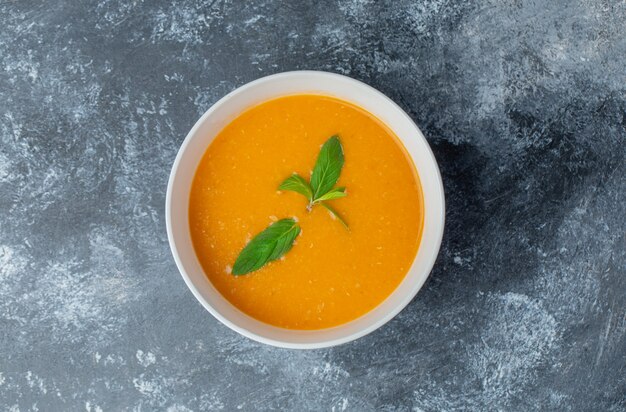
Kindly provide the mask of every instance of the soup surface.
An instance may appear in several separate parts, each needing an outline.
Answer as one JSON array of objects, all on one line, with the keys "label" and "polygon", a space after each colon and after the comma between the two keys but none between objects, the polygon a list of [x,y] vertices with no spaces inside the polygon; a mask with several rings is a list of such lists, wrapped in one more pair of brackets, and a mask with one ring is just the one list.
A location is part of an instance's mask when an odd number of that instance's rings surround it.
[{"label": "soup surface", "polygon": [[[293,329],[319,329],[335,326],[353,320],[373,309],[392,293],[407,273],[418,249],[423,223],[423,206],[421,189],[412,161],[392,132],[373,115],[348,102],[322,95],[294,95],[267,101],[244,112],[221,131],[209,147],[199,165],[191,189],[189,215],[192,240],[197,255],[206,275],[223,296],[242,311],[259,320],[276,326]],[[278,192],[279,184],[295,171],[308,179],[322,145],[331,135],[338,135],[344,150],[345,162],[337,186],[346,186],[348,196],[328,202],[349,223],[349,231],[324,208],[316,206],[309,213],[306,197],[293,192]],[[243,276],[231,275],[231,268],[239,253],[249,240],[274,221],[285,217],[296,217],[302,230],[293,247],[282,259],[270,263],[259,270]]]}]

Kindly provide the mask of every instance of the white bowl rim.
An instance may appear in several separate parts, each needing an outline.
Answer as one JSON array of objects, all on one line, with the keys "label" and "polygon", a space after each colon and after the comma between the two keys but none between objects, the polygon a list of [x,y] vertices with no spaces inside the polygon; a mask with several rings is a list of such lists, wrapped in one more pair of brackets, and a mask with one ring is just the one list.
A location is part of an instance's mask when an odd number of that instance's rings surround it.
[{"label": "white bowl rim", "polygon": [[[429,276],[437,259],[443,236],[445,223],[445,197],[442,179],[436,159],[426,139],[419,128],[407,113],[396,103],[383,93],[371,86],[353,78],[336,73],[312,70],[298,70],[282,72],[265,76],[236,88],[213,104],[196,122],[185,138],[178,151],[169,176],[166,197],[165,213],[168,242],[177,267],[187,286],[201,305],[223,324],[232,330],[255,341],[280,348],[295,349],[317,349],[330,347],[350,342],[366,335],[376,330],[391,320],[409,304],[417,294]],[[391,310],[375,322],[353,334],[335,339],[311,343],[301,343],[282,341],[263,336],[237,325],[214,308],[206,301],[186,271],[177,249],[172,227],[172,200],[173,184],[185,150],[192,140],[198,130],[220,106],[235,96],[245,93],[249,90],[261,84],[289,77],[307,77],[315,76],[335,78],[367,91],[377,98],[383,100],[392,106],[412,124],[415,133],[423,142],[427,152],[428,159],[434,167],[438,200],[441,205],[441,209],[435,211],[439,220],[434,222],[436,229],[432,239],[433,251],[428,258],[427,262],[424,266],[426,274],[414,284],[411,292]],[[413,156],[409,154],[411,159],[419,171]],[[424,232],[419,247],[424,240]],[[333,328],[341,328],[341,324]],[[412,271],[411,267],[406,276]],[[394,126],[388,125],[392,130]]]}]

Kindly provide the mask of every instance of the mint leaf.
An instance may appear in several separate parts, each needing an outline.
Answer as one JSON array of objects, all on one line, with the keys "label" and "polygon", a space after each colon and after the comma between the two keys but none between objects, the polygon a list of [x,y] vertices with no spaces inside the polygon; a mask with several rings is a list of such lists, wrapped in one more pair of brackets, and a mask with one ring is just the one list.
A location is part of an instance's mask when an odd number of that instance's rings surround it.
[{"label": "mint leaf", "polygon": [[311,176],[311,186],[313,190],[313,199],[314,201],[331,190],[339,178],[344,162],[343,150],[337,134],[328,139],[324,144],[321,149]]},{"label": "mint leaf", "polygon": [[232,272],[233,275],[244,275],[259,269],[269,262],[277,259],[281,257],[291,249],[296,238],[299,234],[301,229],[293,218],[288,218],[277,221],[261,232],[248,243],[240,253],[234,264]]},{"label": "mint leaf", "polygon": [[281,184],[278,189],[281,190],[291,191],[299,193],[303,195],[310,201],[312,201],[313,193],[311,187],[307,181],[296,173],[293,174],[293,175],[284,180]]},{"label": "mint leaf", "polygon": [[328,210],[331,215],[332,216],[338,220],[348,231],[350,231],[349,227],[347,223],[340,215],[337,211],[325,203],[321,203],[321,207],[322,206]]},{"label": "mint leaf", "polygon": [[340,198],[347,196],[347,194],[345,191],[345,187],[340,187],[331,190],[325,194],[315,200],[315,202],[319,202]]}]

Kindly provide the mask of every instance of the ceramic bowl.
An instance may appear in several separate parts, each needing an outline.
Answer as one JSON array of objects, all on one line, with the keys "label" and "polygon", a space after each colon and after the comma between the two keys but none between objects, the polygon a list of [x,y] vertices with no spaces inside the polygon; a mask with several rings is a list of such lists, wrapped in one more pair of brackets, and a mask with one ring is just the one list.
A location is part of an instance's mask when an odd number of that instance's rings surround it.
[{"label": "ceramic bowl", "polygon": [[[315,71],[295,71],[268,76],[242,86],[225,96],[206,111],[191,129],[179,150],[170,175],[166,199],[166,220],[169,243],[178,268],[186,284],[201,304],[216,318],[225,325],[244,336],[263,343],[285,348],[304,349],[322,348],[345,343],[363,336],[382,326],[400,312],[415,296],[426,280],[437,257],[444,229],[445,203],[443,186],[437,163],[425,138],[409,116],[395,103],[379,91],[361,82],[342,75]],[[422,185],[424,205],[424,225],[421,242],[416,256],[405,278],[391,295],[374,309],[359,318],[343,325],[321,330],[293,330],[276,327],[257,320],[245,314],[230,303],[218,292],[205,275],[192,246],[188,217],[190,190],[195,171],[205,151],[215,137],[225,126],[246,109],[265,101],[282,96],[301,93],[330,95],[356,104],[374,115],[386,124],[399,138],[415,164]]]}]

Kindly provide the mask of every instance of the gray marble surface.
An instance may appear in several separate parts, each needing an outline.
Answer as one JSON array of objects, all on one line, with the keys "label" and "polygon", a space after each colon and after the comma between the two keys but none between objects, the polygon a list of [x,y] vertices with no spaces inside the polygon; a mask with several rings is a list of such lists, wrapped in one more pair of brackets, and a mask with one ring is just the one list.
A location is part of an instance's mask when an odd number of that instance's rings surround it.
[{"label": "gray marble surface", "polygon": [[[0,6],[0,409],[15,411],[201,410],[390,411],[504,410],[626,411],[626,2],[605,0],[521,1],[284,1],[133,1],[129,0],[36,2],[4,0]],[[296,69],[317,69],[346,74],[378,88],[399,103],[422,128],[440,163],[448,201],[447,226],[439,261],[423,290],[399,316],[375,333],[345,346],[315,351],[280,350],[244,339],[217,322],[197,303],[180,278],[167,245],[164,220],[165,181],[180,143],[197,118],[221,96],[247,82],[272,73]]]}]

